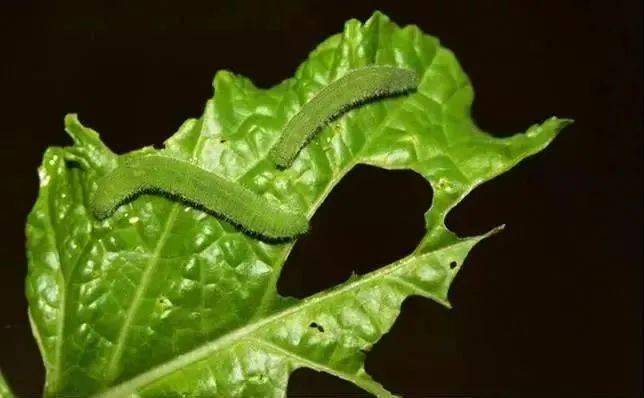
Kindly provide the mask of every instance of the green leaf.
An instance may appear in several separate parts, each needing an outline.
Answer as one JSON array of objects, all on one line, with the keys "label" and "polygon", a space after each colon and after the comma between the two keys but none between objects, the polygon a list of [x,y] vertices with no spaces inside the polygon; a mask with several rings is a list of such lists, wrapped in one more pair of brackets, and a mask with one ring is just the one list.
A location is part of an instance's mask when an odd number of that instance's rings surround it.
[{"label": "green leaf", "polygon": [[0,372],[0,398],[11,398],[14,396],[11,391],[1,371]]},{"label": "green leaf", "polygon": [[[40,170],[40,192],[27,224],[29,270],[27,281],[30,316],[47,371],[46,394],[159,397],[166,396],[284,397],[289,375],[298,367],[307,367],[343,378],[380,397],[391,395],[364,372],[365,353],[392,327],[404,299],[416,294],[448,306],[448,289],[470,249],[484,237],[459,238],[444,226],[445,214],[474,188],[544,148],[569,121],[553,118],[509,138],[495,138],[480,130],[470,117],[473,89],[453,54],[414,26],[400,28],[378,12],[364,24],[351,19],[342,33],[325,40],[291,78],[269,89],[256,88],[248,79],[220,70],[214,80],[215,93],[199,119],[187,120],[160,150],[146,148],[123,155],[113,154],[93,131],[81,125],[74,115],[66,117],[66,129],[75,142],[72,147],[47,149]],[[145,195],[120,208],[113,216],[101,222],[92,217],[89,206],[95,193],[97,180],[126,159],[152,153],[184,160],[243,185],[277,204],[304,209],[310,218],[334,186],[357,163],[389,169],[410,169],[422,175],[433,186],[434,198],[426,217],[426,234],[412,254],[388,266],[302,300],[281,297],[275,288],[283,265],[294,243],[267,243],[248,236],[227,222],[159,196]],[[422,80],[416,93],[377,101],[353,110],[328,125],[304,148],[290,169],[277,170],[267,156],[286,122],[318,91],[353,68],[374,64],[413,69]]]}]

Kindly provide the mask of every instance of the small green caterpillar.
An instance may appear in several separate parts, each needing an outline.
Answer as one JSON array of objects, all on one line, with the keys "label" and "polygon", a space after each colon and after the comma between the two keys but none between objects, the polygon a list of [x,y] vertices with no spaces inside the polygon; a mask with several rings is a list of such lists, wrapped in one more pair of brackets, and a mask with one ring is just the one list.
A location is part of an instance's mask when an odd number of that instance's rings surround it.
[{"label": "small green caterpillar", "polygon": [[290,166],[299,152],[323,125],[352,106],[369,99],[401,93],[414,89],[418,86],[418,78],[416,73],[410,70],[391,66],[382,66],[374,65],[351,70],[346,74],[325,87],[303,106],[301,110],[288,121],[276,145],[271,149],[269,156],[278,167],[285,168]]},{"label": "small green caterpillar", "polygon": [[102,219],[112,214],[119,206],[143,193],[161,193],[178,198],[196,207],[218,215],[250,231],[272,239],[280,239],[292,237],[306,232],[308,228],[307,218],[302,214],[288,211],[272,204],[255,193],[240,185],[189,163],[161,156],[146,156],[123,164],[99,180],[96,194],[92,203],[92,211],[97,218]]}]

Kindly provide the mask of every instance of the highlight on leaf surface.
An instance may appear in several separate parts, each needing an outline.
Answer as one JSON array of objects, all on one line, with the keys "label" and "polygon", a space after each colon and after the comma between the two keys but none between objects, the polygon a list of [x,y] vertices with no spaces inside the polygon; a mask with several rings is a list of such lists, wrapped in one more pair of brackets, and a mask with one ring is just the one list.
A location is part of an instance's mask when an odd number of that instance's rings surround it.
[{"label": "highlight on leaf surface", "polygon": [[[322,42],[299,67],[294,77],[268,89],[256,88],[249,79],[226,72],[216,73],[214,97],[207,102],[202,117],[186,121],[161,149],[148,148],[122,155],[114,154],[93,131],[73,117],[66,118],[66,129],[74,141],[73,146],[48,148],[39,169],[40,193],[27,221],[27,252],[29,264],[26,286],[32,328],[47,370],[45,396],[132,397],[149,398],[183,396],[242,398],[286,396],[289,376],[301,366],[342,378],[381,398],[393,395],[365,372],[367,352],[392,328],[405,299],[416,294],[449,308],[448,291],[472,248],[487,236],[459,237],[444,225],[447,213],[479,185],[503,173],[526,158],[543,150],[570,121],[554,117],[507,138],[497,138],[481,130],[471,118],[473,87],[452,52],[415,26],[399,27],[379,12],[365,22],[348,21],[343,32]],[[262,229],[305,228],[295,220],[274,226],[275,218],[240,187],[312,216],[337,183],[357,164],[415,171],[432,185],[433,198],[425,217],[426,233],[409,256],[301,300],[280,295],[276,285],[294,242],[266,242],[181,202],[154,195],[141,196],[119,209],[119,214],[99,222],[93,215],[92,201],[97,195],[100,215],[116,206],[116,200],[142,188],[145,183],[135,173],[139,169],[146,177],[160,164],[171,164],[160,184],[166,193],[189,196],[198,206],[223,207],[230,218],[257,217],[249,223]],[[302,110],[301,103],[316,96],[342,76],[367,65],[379,65],[413,71],[420,81],[414,93],[366,103],[324,128],[304,147],[291,167],[279,171],[268,155],[290,118]],[[123,186],[101,188],[101,178],[114,169],[126,176],[115,179]],[[236,185],[227,199],[222,184],[204,184],[213,174]],[[143,162],[137,170],[118,169],[130,162]],[[69,167],[69,160],[83,167]]]},{"label": "highlight on leaf surface", "polygon": [[274,239],[288,238],[304,233],[308,228],[308,221],[305,215],[285,210],[272,204],[260,196],[237,183],[233,182],[186,162],[160,156],[147,156],[129,161],[118,167],[100,180],[92,206],[95,216],[100,219],[106,218],[121,205],[144,193],[162,193],[186,202],[196,207],[216,214],[252,232]]},{"label": "highlight on leaf surface", "polygon": [[301,149],[326,122],[366,100],[403,93],[416,88],[418,84],[418,78],[415,72],[411,70],[389,66],[372,65],[351,70],[341,77],[324,87],[312,98],[290,119],[283,130],[279,140],[271,150],[270,155],[275,164],[283,168],[289,167]]},{"label": "highlight on leaf surface", "polygon": [[13,398],[14,396],[6,382],[1,370],[0,371],[0,398]]}]

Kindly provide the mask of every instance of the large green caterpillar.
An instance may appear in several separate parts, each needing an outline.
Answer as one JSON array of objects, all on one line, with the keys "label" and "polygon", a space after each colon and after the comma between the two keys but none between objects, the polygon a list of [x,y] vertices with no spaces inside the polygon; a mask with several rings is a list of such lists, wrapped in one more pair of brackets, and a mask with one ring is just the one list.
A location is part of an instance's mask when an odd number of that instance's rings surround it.
[{"label": "large green caterpillar", "polygon": [[398,94],[414,89],[418,86],[418,77],[414,71],[397,67],[373,65],[352,70],[338,79],[326,86],[310,100],[302,106],[301,110],[288,121],[278,141],[270,151],[269,156],[276,165],[283,168],[289,167],[299,152],[306,144],[325,123],[347,110],[354,105],[373,98]]},{"label": "large green caterpillar", "polygon": [[97,218],[102,219],[112,214],[119,206],[143,193],[162,193],[186,202],[194,206],[224,218],[254,233],[273,239],[281,239],[295,236],[306,232],[308,228],[308,221],[304,214],[288,211],[269,202],[255,193],[238,184],[186,162],[161,156],[146,156],[121,165],[99,180],[97,191],[92,203],[92,210]]}]

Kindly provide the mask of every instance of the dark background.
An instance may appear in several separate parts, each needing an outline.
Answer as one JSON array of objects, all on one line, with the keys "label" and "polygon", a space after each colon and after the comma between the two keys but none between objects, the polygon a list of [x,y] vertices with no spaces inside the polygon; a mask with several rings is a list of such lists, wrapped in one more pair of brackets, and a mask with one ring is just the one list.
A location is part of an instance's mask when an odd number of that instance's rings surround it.
[{"label": "dark background", "polygon": [[[341,28],[350,16],[364,20],[377,8],[400,24],[415,23],[455,52],[478,92],[472,112],[482,128],[505,136],[553,115],[577,119],[547,150],[474,192],[448,217],[450,227],[461,234],[480,233],[505,222],[508,229],[474,249],[451,292],[453,311],[417,297],[406,302],[398,322],[369,355],[366,369],[387,387],[408,397],[441,396],[499,396],[634,397],[642,395],[641,327],[642,295],[642,12],[641,1],[488,1],[292,2],[52,1],[0,0],[0,86],[2,205],[0,215],[0,366],[19,396],[40,393],[45,374],[29,328],[23,286],[26,270],[23,227],[37,193],[36,169],[47,146],[70,143],[61,126],[64,113],[78,112],[82,121],[99,131],[109,146],[120,152],[152,144],[159,145],[188,117],[199,116],[210,91],[215,70],[226,69],[248,76],[264,88],[289,77],[314,46]],[[387,172],[364,167],[356,169],[338,186],[313,221],[313,233],[299,242],[279,284],[282,293],[303,297],[346,279],[355,268],[360,274],[409,253],[422,233],[422,215],[431,200],[431,188],[419,177],[407,172]],[[335,396],[362,393],[344,381],[302,369],[292,377],[288,392],[294,396]]]}]

